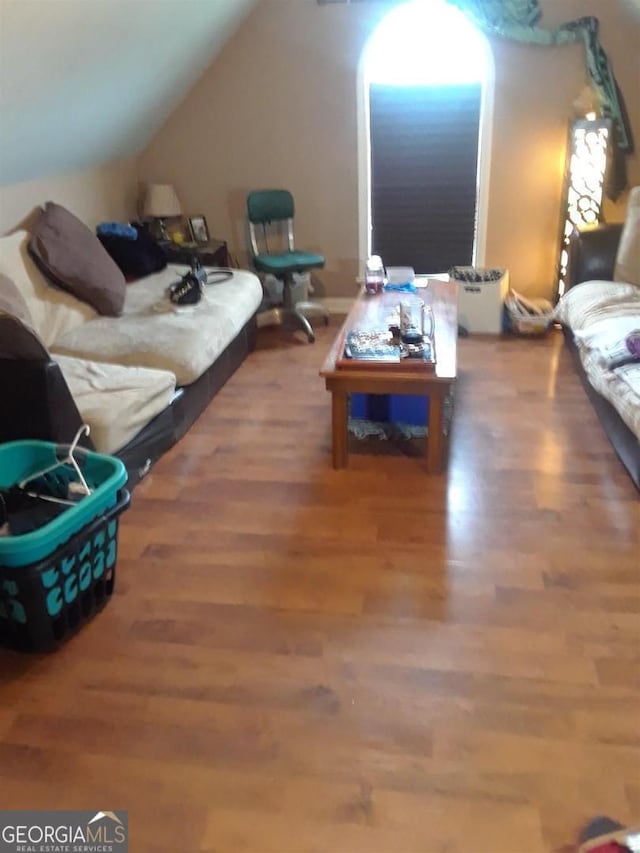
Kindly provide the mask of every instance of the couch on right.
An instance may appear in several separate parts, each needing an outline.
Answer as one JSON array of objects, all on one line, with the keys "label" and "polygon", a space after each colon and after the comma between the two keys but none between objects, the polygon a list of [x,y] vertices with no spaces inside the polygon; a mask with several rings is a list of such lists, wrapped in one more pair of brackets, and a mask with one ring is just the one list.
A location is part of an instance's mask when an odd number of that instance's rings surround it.
[{"label": "couch on right", "polygon": [[567,290],[557,305],[556,318],[563,324],[567,340],[573,352],[586,389],[608,437],[636,486],[640,490],[640,187],[634,187],[630,192],[625,222],[620,225],[604,225],[575,233],[571,238]]}]

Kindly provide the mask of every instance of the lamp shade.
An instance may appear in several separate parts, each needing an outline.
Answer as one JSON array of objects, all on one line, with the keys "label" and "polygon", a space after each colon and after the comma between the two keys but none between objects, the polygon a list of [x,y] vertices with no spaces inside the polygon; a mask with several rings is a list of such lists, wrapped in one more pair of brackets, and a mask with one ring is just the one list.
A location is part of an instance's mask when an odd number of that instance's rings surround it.
[{"label": "lamp shade", "polygon": [[164,218],[172,217],[181,215],[182,211],[180,203],[173,186],[169,184],[150,184],[146,193],[144,207],[144,215],[149,217]]}]

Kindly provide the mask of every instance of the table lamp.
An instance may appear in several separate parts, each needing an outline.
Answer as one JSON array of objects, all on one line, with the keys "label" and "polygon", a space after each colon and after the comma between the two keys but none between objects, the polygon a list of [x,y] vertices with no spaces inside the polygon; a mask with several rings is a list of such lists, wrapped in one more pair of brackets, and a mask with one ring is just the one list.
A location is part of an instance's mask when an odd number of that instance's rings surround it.
[{"label": "table lamp", "polygon": [[159,222],[161,240],[165,240],[169,239],[166,229],[166,219],[181,216],[182,212],[181,206],[173,185],[167,184],[150,184],[147,189],[143,211],[145,216],[157,219]]}]

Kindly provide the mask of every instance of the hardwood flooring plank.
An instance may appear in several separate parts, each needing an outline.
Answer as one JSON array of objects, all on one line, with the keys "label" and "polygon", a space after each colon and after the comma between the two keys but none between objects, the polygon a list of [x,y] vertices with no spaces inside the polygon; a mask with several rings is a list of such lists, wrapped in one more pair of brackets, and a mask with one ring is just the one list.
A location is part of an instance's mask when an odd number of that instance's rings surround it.
[{"label": "hardwood flooring plank", "polygon": [[[290,821],[278,816],[255,815],[253,819],[246,816],[225,813],[223,821],[216,811],[211,812],[200,850],[255,851],[252,839],[257,836],[266,839],[259,849],[265,853],[288,851],[353,851],[357,853],[387,853],[392,850],[415,853],[426,850],[436,853],[460,849],[469,844],[469,826],[474,825],[473,849],[479,853],[489,853],[496,850],[517,850],[521,853],[542,853],[544,849],[535,812],[525,807],[516,807],[505,810],[504,805],[494,812],[489,809],[424,797],[424,806],[419,815],[407,808],[394,814],[389,806],[379,821],[359,826],[336,818],[331,814],[314,821],[305,819]],[[369,810],[369,805],[362,805],[361,797],[346,806],[348,815],[355,810]],[[437,825],[433,824],[426,815],[436,815]],[[377,808],[372,805],[372,814],[377,816]]]},{"label": "hardwood flooring plank", "polygon": [[54,654],[41,657],[0,650],[0,805],[5,808],[127,808],[133,848],[142,853],[269,853],[527,853],[567,852],[581,826],[597,813],[640,823],[640,682],[640,501],[599,426],[558,334],[540,340],[469,338],[459,340],[459,373],[447,474],[428,477],[412,443],[350,441],[349,469],[334,471],[331,462],[331,402],[317,373],[337,328],[319,328],[313,347],[281,330],[260,330],[258,349],[227,383],[184,438],[161,459],[135,491],[131,509],[122,517],[115,594],[106,609]]}]

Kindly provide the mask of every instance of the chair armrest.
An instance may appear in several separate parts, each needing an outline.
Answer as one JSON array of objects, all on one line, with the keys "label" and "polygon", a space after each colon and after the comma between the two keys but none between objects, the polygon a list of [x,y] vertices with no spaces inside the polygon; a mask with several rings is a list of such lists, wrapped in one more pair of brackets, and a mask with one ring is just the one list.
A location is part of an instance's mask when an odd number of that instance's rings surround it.
[{"label": "chair armrest", "polygon": [[[0,420],[0,442],[25,439],[34,439],[69,444],[82,424],[81,417],[59,366],[55,361],[0,358],[0,398],[2,402],[2,416]],[[81,444],[93,450],[91,441],[83,437]]]},{"label": "chair armrest", "polygon": [[566,286],[566,290],[582,282],[590,280],[613,280],[615,261],[618,246],[623,227],[622,223],[601,225],[580,231],[576,229],[571,236],[569,243],[569,255]]}]

